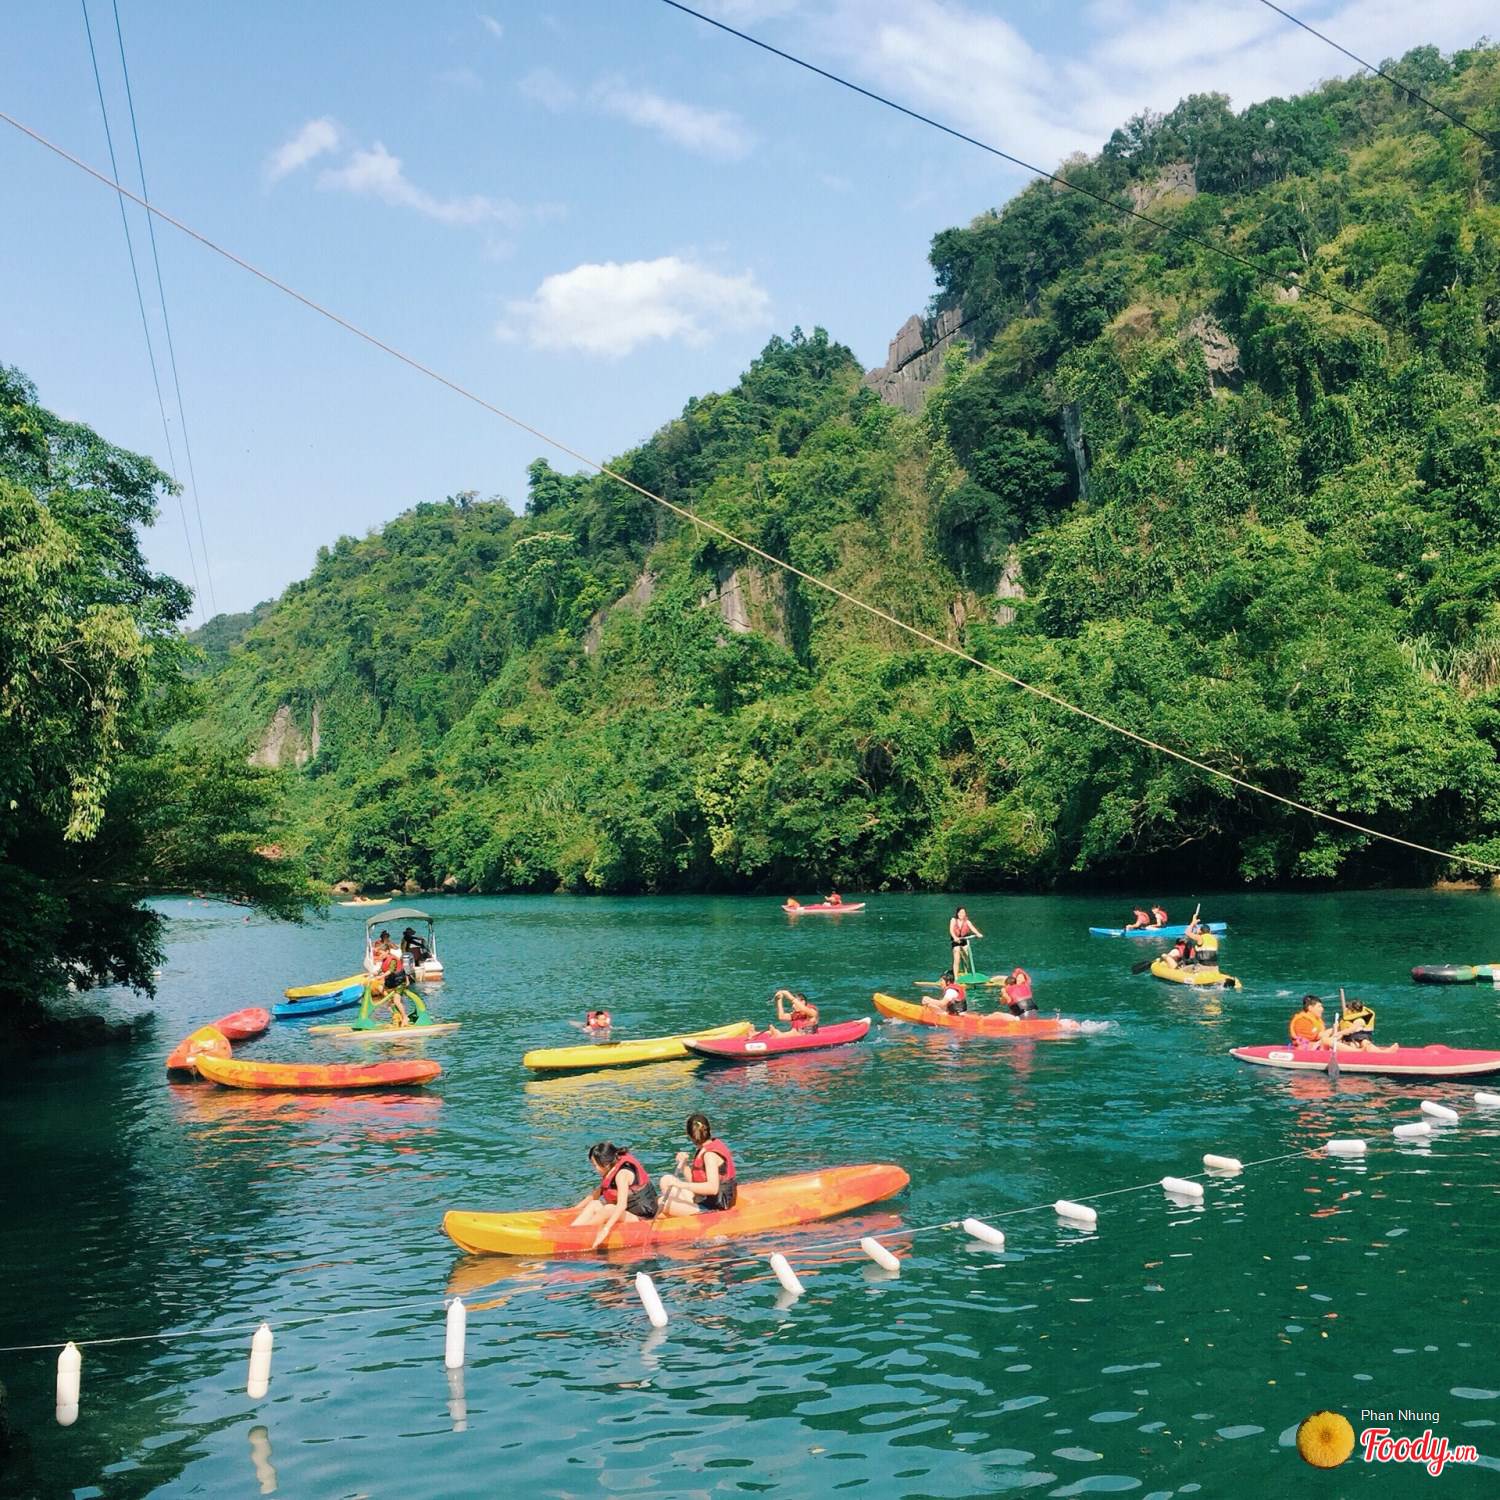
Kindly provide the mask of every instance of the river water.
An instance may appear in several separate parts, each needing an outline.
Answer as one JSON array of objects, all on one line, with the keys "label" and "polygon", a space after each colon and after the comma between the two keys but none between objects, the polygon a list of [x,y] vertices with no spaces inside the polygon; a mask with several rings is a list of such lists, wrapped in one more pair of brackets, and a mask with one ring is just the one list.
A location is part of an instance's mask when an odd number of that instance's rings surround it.
[{"label": "river water", "polygon": [[[1476,1109],[1473,1085],[1273,1076],[1227,1057],[1230,1045],[1279,1040],[1298,995],[1348,985],[1376,1006],[1385,1039],[1500,1047],[1500,996],[1492,986],[1419,990],[1406,977],[1412,962],[1500,959],[1500,897],[1476,892],[1224,897],[1205,914],[1230,921],[1224,966],[1247,981],[1244,993],[1203,995],[1127,972],[1152,946],[1086,936],[1089,924],[1122,919],[1107,897],[973,897],[984,965],[1027,964],[1042,1007],[1108,1025],[1057,1043],[966,1040],[886,1022],[854,1049],[744,1069],[709,1070],[688,1062],[541,1081],[520,1069],[523,1049],[579,1039],[566,1020],[603,1003],[628,1037],[765,1015],[778,983],[807,988],[830,1019],[872,1014],[871,993],[938,973],[951,901],[876,895],[862,915],[790,921],[767,899],[432,899],[448,975],[433,1004],[463,1029],[425,1043],[445,1073],[423,1093],[312,1099],[167,1084],[160,1057],[192,1024],[358,966],[361,912],[289,929],[216,905],[175,900],[154,1045],[45,1060],[10,1078],[0,1099],[0,1345],[174,1334],[84,1348],[82,1415],[66,1430],[52,1421],[54,1350],[0,1353],[0,1373],[25,1450],[0,1476],[2,1494],[289,1496],[619,1495],[952,1497],[1018,1493],[1236,1496],[1500,1493],[1500,1113]],[[708,1111],[749,1177],[859,1160],[895,1160],[912,1175],[907,1194],[855,1219],[653,1260],[524,1262],[462,1257],[437,1228],[446,1207],[519,1208],[573,1201],[592,1185],[586,1146],[607,1137],[667,1165],[691,1110]],[[1429,1477],[1352,1461],[1333,1476],[1304,1466],[1291,1443],[1297,1422],[1316,1408],[1438,1414],[1391,1428],[1475,1444],[1481,1464]],[[1364,1163],[1297,1154],[1209,1184],[1202,1208],[1174,1208],[1156,1186],[1100,1199],[1096,1233],[1069,1228],[1043,1205],[1199,1172],[1203,1152],[1274,1159],[1338,1135],[1371,1140]],[[280,1023],[245,1056],[347,1058],[351,1049]],[[271,1394],[256,1404],[243,1393],[250,1329],[263,1317],[277,1330]],[[443,1299],[456,1291],[471,1309],[462,1387],[443,1370]],[[1425,1096],[1452,1104],[1463,1123],[1413,1147],[1391,1139]],[[1001,1254],[954,1230],[897,1233],[973,1215],[996,1217],[1010,1241]],[[652,1337],[630,1279],[643,1265],[655,1274],[673,1321]],[[781,1248],[804,1276],[807,1296],[782,1308],[763,1257]],[[904,1256],[899,1279],[883,1278],[848,1241],[873,1231]]]}]

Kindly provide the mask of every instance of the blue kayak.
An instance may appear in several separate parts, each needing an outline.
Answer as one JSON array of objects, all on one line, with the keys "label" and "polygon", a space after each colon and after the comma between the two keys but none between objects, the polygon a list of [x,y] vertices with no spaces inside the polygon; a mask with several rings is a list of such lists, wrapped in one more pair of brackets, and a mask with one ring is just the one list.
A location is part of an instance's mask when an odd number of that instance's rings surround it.
[{"label": "blue kayak", "polygon": [[357,1006],[363,998],[365,991],[364,983],[350,985],[328,994],[275,1004],[272,1015],[277,1019],[293,1019],[327,1013]]},{"label": "blue kayak", "polygon": [[[1094,927],[1089,928],[1090,935],[1113,937],[1149,938],[1177,938],[1187,935],[1187,924],[1179,924],[1131,929]],[[1210,933],[1221,934],[1227,931],[1227,923],[1222,922],[1200,923],[1201,929]]]}]

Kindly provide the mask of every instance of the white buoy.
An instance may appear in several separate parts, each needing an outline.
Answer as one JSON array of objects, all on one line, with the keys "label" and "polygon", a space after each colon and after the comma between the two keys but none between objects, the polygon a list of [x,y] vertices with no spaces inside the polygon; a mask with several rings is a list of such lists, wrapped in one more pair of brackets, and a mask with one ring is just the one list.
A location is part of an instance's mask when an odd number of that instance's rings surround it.
[{"label": "white buoy", "polygon": [[1458,1112],[1435,1101],[1424,1099],[1421,1103],[1420,1108],[1422,1113],[1436,1120],[1450,1124],[1457,1124],[1460,1119]]},{"label": "white buoy", "polygon": [[1393,1127],[1393,1136],[1397,1139],[1417,1139],[1424,1138],[1430,1135],[1430,1126],[1424,1121],[1419,1121],[1403,1124],[1399,1124]]},{"label": "white buoy", "polygon": [[263,1321],[253,1335],[249,1363],[246,1392],[251,1399],[258,1400],[265,1397],[269,1388],[274,1338],[269,1324]]},{"label": "white buoy", "polygon": [[455,1296],[448,1305],[446,1320],[444,1363],[448,1370],[461,1369],[465,1363],[466,1322],[467,1317],[466,1308],[461,1298]]},{"label": "white buoy", "polygon": [[769,1263],[774,1275],[783,1288],[794,1297],[801,1297],[806,1289],[791,1267],[785,1256],[778,1252],[770,1256]]},{"label": "white buoy", "polygon": [[1080,1225],[1092,1228],[1097,1225],[1097,1211],[1089,1206],[1067,1200],[1057,1200],[1054,1205],[1055,1212],[1061,1217]]},{"label": "white buoy", "polygon": [[268,1429],[263,1424],[252,1429],[248,1435],[250,1456],[261,1495],[276,1494],[278,1487],[278,1476],[272,1460],[272,1452]]},{"label": "white buoy", "polygon": [[79,1411],[81,1380],[81,1353],[74,1342],[69,1341],[58,1356],[56,1377],[56,1419],[59,1425],[70,1426],[76,1422]]},{"label": "white buoy", "polygon": [[1161,1186],[1166,1193],[1178,1197],[1200,1200],[1204,1197],[1204,1188],[1202,1184],[1191,1180],[1168,1176],[1161,1179]]},{"label": "white buoy", "polygon": [[1202,1159],[1204,1167],[1210,1170],[1224,1172],[1237,1173],[1243,1171],[1243,1163],[1236,1157],[1218,1155],[1210,1153],[1204,1155]]},{"label": "white buoy", "polygon": [[1327,1154],[1347,1157],[1364,1156],[1367,1151],[1367,1143],[1362,1139],[1330,1139],[1323,1148]]},{"label": "white buoy", "polygon": [[665,1328],[669,1320],[667,1312],[650,1276],[641,1271],[635,1277],[635,1290],[645,1310],[649,1321],[654,1328]]},{"label": "white buoy", "polygon": [[865,1237],[860,1240],[860,1247],[867,1256],[884,1270],[899,1274],[900,1260],[874,1237]]},{"label": "white buoy", "polygon": [[1005,1249],[1005,1236],[1003,1232],[973,1217],[962,1220],[962,1229],[974,1239],[993,1246],[998,1249]]},{"label": "white buoy", "polygon": [[1487,1108],[1500,1108],[1500,1094],[1482,1090],[1474,1092],[1474,1101],[1477,1105]]}]

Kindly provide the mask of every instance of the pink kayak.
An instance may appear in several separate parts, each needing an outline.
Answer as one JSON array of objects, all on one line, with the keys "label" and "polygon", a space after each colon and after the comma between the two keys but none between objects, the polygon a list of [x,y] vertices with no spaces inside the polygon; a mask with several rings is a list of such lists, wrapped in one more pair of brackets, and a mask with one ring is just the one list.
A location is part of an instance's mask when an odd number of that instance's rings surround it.
[{"label": "pink kayak", "polygon": [[804,904],[791,901],[783,904],[783,909],[788,915],[819,914],[825,915],[849,913],[862,911],[865,907],[864,902],[852,903],[843,902],[837,903],[820,903]]},{"label": "pink kayak", "polygon": [[810,1032],[780,1034],[770,1031],[735,1037],[708,1039],[684,1039],[684,1045],[694,1054],[714,1061],[734,1063],[760,1061],[769,1057],[820,1050],[857,1042],[867,1034],[871,1024],[867,1017],[859,1020],[823,1025]]},{"label": "pink kayak", "polygon": [[[1434,1044],[1423,1047],[1399,1047],[1391,1051],[1366,1052],[1340,1047],[1337,1060],[1340,1072],[1405,1077],[1449,1077],[1472,1076],[1500,1072],[1500,1051],[1451,1048]],[[1326,1071],[1331,1057],[1330,1049],[1283,1045],[1232,1048],[1232,1055],[1243,1062],[1294,1071]]]},{"label": "pink kayak", "polygon": [[231,1041],[245,1040],[259,1035],[267,1030],[271,1023],[271,1015],[268,1009],[257,1007],[249,1007],[227,1015],[213,1023],[214,1027]]}]

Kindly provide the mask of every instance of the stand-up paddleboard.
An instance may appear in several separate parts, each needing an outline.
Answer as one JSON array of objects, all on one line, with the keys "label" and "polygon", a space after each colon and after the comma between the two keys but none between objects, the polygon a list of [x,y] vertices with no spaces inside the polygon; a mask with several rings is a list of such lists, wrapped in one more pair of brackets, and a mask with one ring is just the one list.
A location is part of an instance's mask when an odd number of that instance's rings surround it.
[{"label": "stand-up paddleboard", "polygon": [[[1338,1072],[1421,1078],[1466,1077],[1500,1072],[1500,1050],[1453,1049],[1439,1043],[1422,1047],[1399,1047],[1392,1051],[1368,1052],[1342,1046],[1338,1049]],[[1331,1057],[1330,1049],[1285,1045],[1236,1048],[1230,1054],[1242,1062],[1292,1071],[1311,1072],[1326,1071]]]},{"label": "stand-up paddleboard", "polygon": [[[1139,938],[1176,938],[1186,936],[1188,932],[1188,924],[1170,925],[1128,929],[1124,928],[1090,927],[1089,934],[1097,936]],[[1198,923],[1198,931],[1220,934],[1227,932],[1227,923],[1223,922]]]},{"label": "stand-up paddleboard", "polygon": [[242,1089],[284,1091],[335,1091],[423,1085],[440,1075],[439,1063],[424,1059],[348,1064],[327,1064],[256,1062],[200,1055],[195,1065],[202,1076],[222,1085]]},{"label": "stand-up paddleboard", "polygon": [[550,1256],[680,1244],[754,1234],[835,1217],[894,1196],[906,1187],[910,1177],[900,1166],[883,1163],[840,1167],[739,1184],[734,1209],[624,1222],[616,1226],[597,1251],[592,1246],[598,1226],[572,1227],[577,1207],[509,1213],[450,1211],[444,1215],[442,1229],[463,1249],[474,1253]]},{"label": "stand-up paddleboard", "polygon": [[672,1036],[533,1050],[523,1055],[522,1066],[541,1072],[587,1071],[609,1067],[628,1066],[674,1059],[689,1056],[685,1043],[688,1039],[703,1040],[744,1035],[752,1030],[750,1021],[741,1021],[723,1026]]},{"label": "stand-up paddleboard", "polygon": [[708,1060],[725,1063],[746,1063],[848,1045],[863,1040],[872,1024],[867,1017],[858,1020],[822,1025],[812,1031],[787,1033],[761,1032],[743,1036],[717,1039],[686,1038],[684,1044],[691,1053]]},{"label": "stand-up paddleboard", "polygon": [[960,1034],[1002,1037],[1055,1037],[1079,1033],[1080,1025],[1076,1020],[1058,1017],[1044,1018],[1039,1016],[1017,1017],[1004,1013],[979,1014],[969,1011],[951,1015],[920,1004],[877,992],[874,996],[874,1004],[881,1013],[895,1019],[952,1030]]}]

